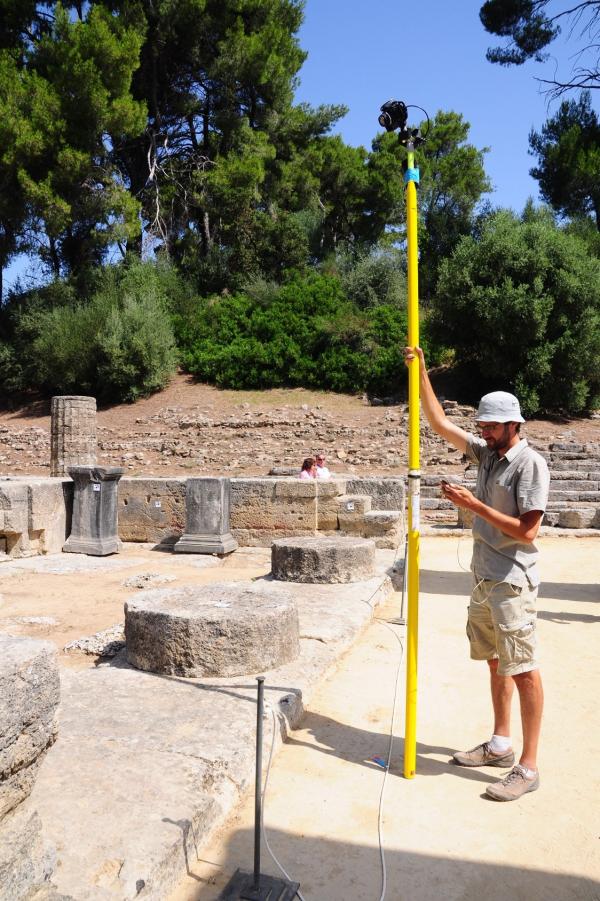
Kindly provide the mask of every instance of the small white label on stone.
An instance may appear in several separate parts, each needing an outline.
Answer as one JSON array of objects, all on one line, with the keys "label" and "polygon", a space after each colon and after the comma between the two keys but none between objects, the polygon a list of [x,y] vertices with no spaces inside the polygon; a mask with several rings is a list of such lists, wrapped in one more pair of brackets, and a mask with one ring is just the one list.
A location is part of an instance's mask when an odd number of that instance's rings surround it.
[{"label": "small white label on stone", "polygon": [[159,500],[155,500],[154,505],[157,508],[161,508],[161,501]]},{"label": "small white label on stone", "polygon": [[346,505],[346,510],[352,512],[350,511],[354,511],[355,507],[354,502],[348,502]]},{"label": "small white label on stone", "polygon": [[98,483],[93,483],[93,491],[99,492],[101,489],[101,485]]}]

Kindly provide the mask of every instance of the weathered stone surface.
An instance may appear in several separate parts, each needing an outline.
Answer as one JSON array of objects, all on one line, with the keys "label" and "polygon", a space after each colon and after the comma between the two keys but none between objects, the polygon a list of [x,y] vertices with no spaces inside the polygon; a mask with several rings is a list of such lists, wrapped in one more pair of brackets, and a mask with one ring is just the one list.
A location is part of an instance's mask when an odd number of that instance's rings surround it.
[{"label": "weathered stone surface", "polygon": [[594,527],[597,514],[597,509],[594,505],[589,507],[572,508],[559,511],[557,525],[563,528],[569,528],[582,529]]},{"label": "weathered stone surface", "polygon": [[113,468],[74,466],[69,468],[69,474],[75,482],[74,491],[73,512],[71,533],[63,547],[63,551],[101,556],[120,552],[122,545],[118,533],[117,508],[118,486],[123,470],[117,467]]},{"label": "weathered stone surface", "polygon": [[229,676],[250,674],[291,662],[299,654],[299,632],[297,607],[288,592],[269,582],[255,583],[220,583],[204,586],[187,586],[177,589],[155,589],[136,596],[125,604],[125,626],[128,662],[137,668],[149,671],[187,676]]},{"label": "weathered stone surface", "polygon": [[64,651],[68,653],[78,652],[101,657],[113,657],[125,647],[124,623],[118,623],[107,629],[94,633],[94,635],[77,639],[69,643],[64,647]]},{"label": "weathered stone surface", "polygon": [[66,536],[71,517],[72,503],[72,482],[65,480],[15,477],[0,481],[0,535],[4,541],[4,552],[7,557],[18,558],[43,554],[60,552]]},{"label": "weathered stone surface", "polygon": [[54,396],[51,402],[51,476],[65,476],[70,466],[92,466],[96,464],[97,442],[96,413],[96,401],[94,397],[78,396]]},{"label": "weathered stone surface", "polygon": [[274,579],[284,581],[318,583],[337,583],[354,582],[369,579],[374,575],[375,555],[375,542],[369,539],[345,537],[302,538],[275,540],[272,546],[272,574]]},{"label": "weathered stone surface", "polygon": [[59,677],[54,646],[47,642],[0,634],[0,819],[25,799],[31,791],[42,755],[55,740],[58,728],[56,713],[59,701]]},{"label": "weathered stone surface", "polygon": [[174,547],[176,553],[225,554],[235,551],[239,545],[230,532],[230,480],[226,478],[193,478],[186,481],[186,529],[184,534]]},{"label": "weathered stone surface", "polygon": [[[80,901],[125,901],[130,899],[166,901],[179,883],[209,837],[253,785],[256,717],[256,681],[253,676],[211,680],[158,677],[124,664],[66,668],[61,672],[62,690],[59,739],[45,759],[31,799],[40,813],[48,839],[59,848],[59,863],[52,878],[59,891]],[[377,553],[377,575],[369,581],[341,586],[266,582],[296,598],[301,626],[301,656],[270,674],[265,672],[268,702],[294,729],[335,661],[345,652],[371,619],[375,607],[393,594],[390,579],[385,576],[395,558],[390,552]],[[270,746],[271,716],[265,720],[265,747]],[[175,557],[176,565],[188,566],[195,558]],[[282,737],[276,729],[277,748]],[[198,558],[203,563],[217,558]]]},{"label": "weathered stone surface", "polygon": [[186,514],[185,509],[186,479],[136,478],[123,478],[119,484],[119,533],[122,541],[136,541],[155,542],[171,547],[181,536],[184,531]]},{"label": "weathered stone surface", "polygon": [[55,865],[55,854],[53,849],[45,846],[42,837],[42,825],[39,816],[29,803],[25,803],[4,818],[0,823],[0,901],[28,901],[49,878]]},{"label": "weathered stone surface", "polygon": [[372,509],[377,510],[403,510],[405,506],[405,483],[403,478],[362,478],[348,480],[346,488],[348,494],[362,494],[369,495],[372,500]]}]

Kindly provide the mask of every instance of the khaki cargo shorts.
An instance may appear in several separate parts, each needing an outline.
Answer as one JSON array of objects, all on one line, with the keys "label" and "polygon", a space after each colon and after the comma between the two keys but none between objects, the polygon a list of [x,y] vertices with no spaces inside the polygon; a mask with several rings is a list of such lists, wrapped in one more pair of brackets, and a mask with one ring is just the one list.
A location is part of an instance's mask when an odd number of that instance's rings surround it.
[{"label": "khaki cargo shorts", "polygon": [[537,660],[536,607],[537,588],[515,586],[504,582],[475,579],[468,611],[467,634],[470,644],[470,657],[475,660],[488,660],[497,658],[499,662],[497,671],[499,675],[515,675],[537,669],[539,665]]}]

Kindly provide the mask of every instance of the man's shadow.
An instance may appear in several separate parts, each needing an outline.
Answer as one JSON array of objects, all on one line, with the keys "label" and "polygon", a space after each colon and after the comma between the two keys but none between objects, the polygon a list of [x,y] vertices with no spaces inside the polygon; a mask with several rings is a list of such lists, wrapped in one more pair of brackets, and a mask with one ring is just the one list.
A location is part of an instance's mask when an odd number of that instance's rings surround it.
[{"label": "man's shadow", "polygon": [[[384,769],[373,757],[386,764],[390,741],[389,732],[370,731],[352,726],[314,712],[307,712],[297,730],[287,735],[286,744],[307,748],[317,753],[333,756],[358,765],[378,769]],[[456,749],[417,742],[417,773],[422,776],[440,776],[448,774],[475,781],[486,783],[498,780],[498,770],[494,776],[473,768],[462,767],[454,763],[451,758]],[[394,735],[390,774],[400,776],[403,772],[404,737]],[[302,731],[308,731],[315,738],[315,743],[304,740],[297,735]],[[436,755],[443,755],[447,760],[438,760]]]}]

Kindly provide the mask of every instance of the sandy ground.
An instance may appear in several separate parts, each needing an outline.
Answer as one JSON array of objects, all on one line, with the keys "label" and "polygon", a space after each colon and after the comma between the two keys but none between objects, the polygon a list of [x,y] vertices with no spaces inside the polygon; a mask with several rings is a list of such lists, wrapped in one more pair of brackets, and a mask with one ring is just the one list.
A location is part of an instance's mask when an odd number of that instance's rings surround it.
[{"label": "sandy ground", "polygon": [[[382,898],[382,871],[378,840],[378,817],[384,772],[370,757],[387,758],[396,678],[400,679],[391,764],[382,804],[382,822],[388,899],[463,901],[522,899],[529,901],[600,901],[597,800],[600,786],[597,764],[600,739],[598,721],[600,592],[598,586],[598,539],[541,539],[543,586],[538,604],[546,703],[540,762],[541,789],[515,803],[501,804],[484,798],[485,785],[503,775],[498,769],[462,769],[448,763],[451,753],[490,737],[490,719],[486,666],[468,660],[463,629],[469,576],[458,563],[468,566],[470,539],[424,537],[421,546],[421,572],[417,778],[403,779],[404,689],[404,628],[376,621],[341,662],[335,674],[315,694],[301,729],[294,731],[272,764],[264,818],[272,849],[308,901],[373,901]],[[251,871],[254,801],[251,794],[213,842],[203,849],[171,901],[215,901],[237,867]],[[262,872],[278,873],[263,845]],[[512,739],[519,750],[520,726],[515,706]],[[378,610],[379,619],[391,619],[399,610]]]},{"label": "sandy ground", "polygon": [[148,545],[125,544],[122,553],[105,558],[86,557],[82,555],[65,554],[28,558],[0,564],[0,631],[53,641],[59,651],[59,665],[77,668],[94,665],[96,658],[82,653],[64,653],[65,644],[123,622],[125,601],[136,594],[136,589],[124,584],[128,579],[143,574],[159,577],[167,576],[174,581],[166,583],[151,580],[146,587],[171,587],[184,584],[247,580],[263,575],[270,570],[270,555],[263,549],[245,548],[226,558],[170,553],[153,549]]}]

